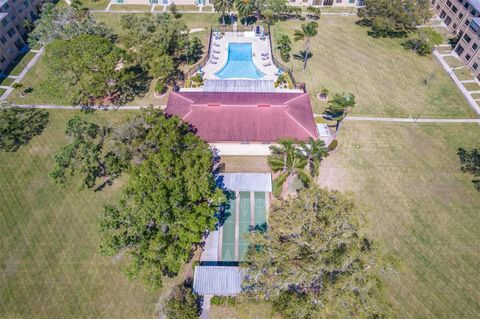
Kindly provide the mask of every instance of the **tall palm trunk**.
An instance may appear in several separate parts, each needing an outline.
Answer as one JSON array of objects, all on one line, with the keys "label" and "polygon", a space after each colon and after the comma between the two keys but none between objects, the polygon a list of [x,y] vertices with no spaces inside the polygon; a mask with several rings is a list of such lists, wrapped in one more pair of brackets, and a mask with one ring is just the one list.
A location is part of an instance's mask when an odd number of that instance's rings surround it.
[{"label": "tall palm trunk", "polygon": [[303,70],[305,71],[307,64],[308,57],[310,52],[309,43],[307,42],[305,53],[304,61]]}]

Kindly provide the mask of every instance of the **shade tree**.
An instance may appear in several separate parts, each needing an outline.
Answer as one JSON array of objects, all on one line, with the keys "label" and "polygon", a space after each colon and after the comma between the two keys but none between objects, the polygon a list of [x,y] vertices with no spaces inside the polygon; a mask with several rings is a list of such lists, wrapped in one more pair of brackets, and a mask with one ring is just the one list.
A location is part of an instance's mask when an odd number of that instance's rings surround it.
[{"label": "shade tree", "polygon": [[246,273],[243,287],[246,298],[271,302],[274,308],[285,318],[386,318],[393,315],[392,308],[384,296],[384,286],[379,274],[386,271],[392,272],[398,265],[398,261],[391,256],[384,255],[379,249],[377,243],[370,239],[362,228],[361,216],[351,200],[339,192],[333,192],[314,185],[299,191],[296,197],[291,197],[287,200],[275,202],[271,209],[267,232],[253,232],[246,257],[242,265]]},{"label": "shade tree", "polygon": [[371,34],[376,37],[402,37],[415,30],[417,26],[425,23],[432,15],[430,8],[430,1],[426,0],[365,0],[365,7],[360,9],[358,15],[363,19],[363,23],[371,26],[372,31]]},{"label": "shade tree", "polygon": [[58,6],[52,3],[45,3],[41,9],[40,18],[35,21],[33,30],[28,34],[28,41],[30,45],[40,44],[44,46],[57,39],[65,40],[69,40],[81,35],[96,35],[105,39],[114,40],[115,37],[111,29],[107,27],[104,23],[97,22],[93,16],[79,4],[65,7]]},{"label": "shade tree", "polygon": [[49,119],[49,114],[47,111],[33,108],[20,108],[8,102],[0,102],[0,150],[11,152],[15,152],[22,146],[28,144],[31,139],[36,136],[41,135],[48,123]]},{"label": "shade tree", "polygon": [[[70,143],[61,147],[54,157],[53,169],[49,172],[49,177],[57,184],[64,185],[70,177],[78,173],[82,176],[82,187],[101,189],[105,186],[112,184],[113,180],[119,176],[125,167],[117,156],[107,150],[106,140],[110,131],[110,128],[97,125],[78,116],[73,116],[67,123],[65,134],[70,139]],[[99,178],[101,182],[99,186],[98,182]]]},{"label": "shade tree", "polygon": [[480,149],[476,149],[466,150],[463,148],[459,148],[457,152],[461,166],[461,170],[462,172],[471,174],[474,178],[472,182],[477,190],[480,191]]},{"label": "shade tree", "polygon": [[130,58],[126,51],[118,47],[109,40],[96,35],[81,35],[68,40],[58,39],[48,44],[45,49],[45,62],[49,76],[53,79],[65,84],[68,88],[72,103],[84,105],[123,103],[133,98],[136,93],[136,89],[142,78],[128,66]]},{"label": "shade tree", "polygon": [[202,241],[206,232],[213,229],[217,219],[215,215],[225,199],[223,191],[216,186],[214,172],[215,160],[208,145],[197,136],[192,128],[178,118],[167,116],[159,110],[150,109],[142,111],[140,120],[136,122],[149,125],[133,132],[135,145],[128,145],[124,155],[138,148],[145,149],[147,155],[136,165],[131,165],[128,183],[124,190],[122,198],[118,204],[106,206],[100,220],[100,230],[102,239],[100,247],[102,254],[111,256],[120,253],[128,254],[128,265],[123,269],[129,278],[141,278],[151,289],[162,286],[163,277],[176,275],[181,267],[190,257],[195,245]]}]

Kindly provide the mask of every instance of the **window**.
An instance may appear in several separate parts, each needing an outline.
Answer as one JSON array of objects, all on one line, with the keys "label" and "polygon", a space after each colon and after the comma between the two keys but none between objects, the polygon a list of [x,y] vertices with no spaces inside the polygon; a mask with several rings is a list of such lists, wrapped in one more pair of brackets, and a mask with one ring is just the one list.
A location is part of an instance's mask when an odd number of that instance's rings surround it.
[{"label": "window", "polygon": [[2,44],[6,43],[7,40],[6,39],[3,35],[1,38],[0,36],[0,41]]},{"label": "window", "polygon": [[459,14],[459,19],[462,19],[464,16],[464,14],[462,13]]},{"label": "window", "polygon": [[466,54],[465,58],[468,62],[471,58],[472,57],[468,54]]},{"label": "window", "polygon": [[457,24],[455,22],[452,27],[454,28],[452,29],[456,29],[457,28]]},{"label": "window", "polygon": [[461,45],[458,45],[456,49],[455,48],[455,52],[459,55],[461,55],[463,53],[464,49]]},{"label": "window", "polygon": [[470,43],[472,39],[471,38],[468,34],[465,34],[463,38],[467,43]]},{"label": "window", "polygon": [[452,10],[453,13],[457,13],[458,10],[456,6],[452,6],[451,10]]},{"label": "window", "polygon": [[4,63],[6,59],[3,55],[1,56],[0,57],[0,63]]},{"label": "window", "polygon": [[22,40],[20,38],[15,41],[15,45],[18,51],[21,51],[24,47],[25,46]]},{"label": "window", "polygon": [[470,24],[470,20],[467,19],[467,21],[466,19],[464,23],[466,27],[467,26]]},{"label": "window", "polygon": [[478,46],[477,43],[475,43],[472,45],[472,49],[474,50],[477,50]]},{"label": "window", "polygon": [[445,24],[448,26],[449,26],[452,20],[448,15],[445,20]]},{"label": "window", "polygon": [[452,2],[450,0],[446,0],[448,1],[446,3],[448,7],[451,7],[452,6]]},{"label": "window", "polygon": [[478,68],[478,64],[475,62],[472,66],[474,70],[477,70]]},{"label": "window", "polygon": [[11,29],[7,31],[7,33],[10,38],[14,36],[16,32],[14,28],[11,28]]},{"label": "window", "polygon": [[3,26],[6,26],[8,24],[8,20],[5,18],[6,19],[2,19],[1,22]]}]

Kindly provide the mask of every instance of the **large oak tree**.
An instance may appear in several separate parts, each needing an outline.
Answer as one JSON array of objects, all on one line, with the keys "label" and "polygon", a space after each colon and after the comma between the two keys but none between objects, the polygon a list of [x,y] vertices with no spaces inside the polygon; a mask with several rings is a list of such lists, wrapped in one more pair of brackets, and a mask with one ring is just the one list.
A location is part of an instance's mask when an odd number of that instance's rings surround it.
[{"label": "large oak tree", "polygon": [[150,109],[140,114],[142,124],[135,125],[134,143],[125,146],[120,152],[128,158],[138,149],[143,149],[148,155],[136,165],[132,165],[129,180],[124,192],[122,200],[116,205],[107,206],[101,218],[101,227],[102,239],[101,250],[103,254],[112,255],[123,252],[128,255],[129,265],[125,269],[127,276],[131,278],[140,277],[152,288],[161,286],[163,276],[176,274],[191,255],[194,245],[202,241],[206,231],[213,229],[217,219],[214,215],[224,200],[223,191],[216,186],[214,173],[215,161],[209,146],[196,135],[191,127],[176,117],[168,117],[160,111]]},{"label": "large oak tree", "polygon": [[72,102],[87,105],[107,103],[118,101],[124,101],[132,97],[136,83],[136,75],[132,70],[125,66],[129,59],[128,54],[107,39],[94,35],[81,35],[68,40],[57,39],[47,45],[44,58],[50,76],[57,81],[64,83],[68,87]]},{"label": "large oak tree", "polygon": [[299,192],[297,197],[275,204],[270,213],[268,230],[264,233],[258,232],[253,235],[246,262],[246,279],[243,284],[247,295],[262,300],[271,300],[276,310],[280,311],[285,318],[384,318],[392,312],[383,295],[383,286],[378,274],[385,267],[387,258],[379,254],[375,244],[362,232],[359,221],[359,217],[352,202],[340,193],[326,190],[314,185]]}]

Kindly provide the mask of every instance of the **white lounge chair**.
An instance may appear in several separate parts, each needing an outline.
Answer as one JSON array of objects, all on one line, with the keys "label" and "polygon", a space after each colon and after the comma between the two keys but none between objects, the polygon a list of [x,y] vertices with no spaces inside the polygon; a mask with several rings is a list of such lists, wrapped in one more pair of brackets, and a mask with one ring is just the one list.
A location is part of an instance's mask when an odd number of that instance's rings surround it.
[{"label": "white lounge chair", "polygon": [[267,62],[262,65],[266,67],[268,66],[271,66],[271,63],[269,62]]},{"label": "white lounge chair", "polygon": [[262,56],[262,60],[264,60],[264,61],[269,59],[269,56]]},{"label": "white lounge chair", "polygon": [[264,52],[260,54],[263,56],[267,56],[270,54],[268,52]]},{"label": "white lounge chair", "polygon": [[215,47],[220,47],[221,45],[219,43],[215,42],[213,43]]},{"label": "white lounge chair", "polygon": [[218,61],[211,59],[210,62],[212,64],[217,64]]},{"label": "white lounge chair", "polygon": [[219,57],[214,55],[212,55],[212,59],[217,60],[218,60]]},{"label": "white lounge chair", "polygon": [[219,54],[222,52],[219,50],[215,50],[214,48],[213,53]]}]

